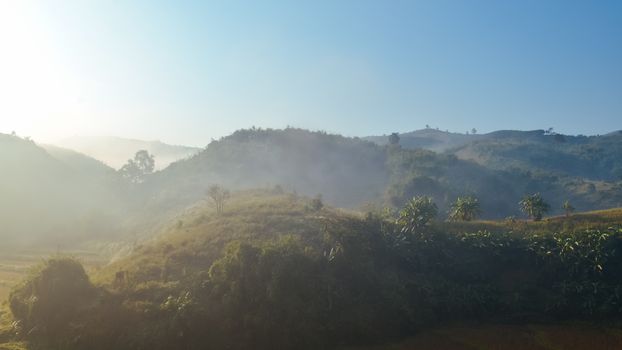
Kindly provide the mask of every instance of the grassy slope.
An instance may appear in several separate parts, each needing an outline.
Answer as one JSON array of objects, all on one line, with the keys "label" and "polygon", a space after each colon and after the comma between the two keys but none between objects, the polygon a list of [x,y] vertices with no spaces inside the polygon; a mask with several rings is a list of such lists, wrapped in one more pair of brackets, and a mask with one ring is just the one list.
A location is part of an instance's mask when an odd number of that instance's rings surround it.
[{"label": "grassy slope", "polygon": [[225,212],[221,215],[216,214],[209,203],[201,202],[190,208],[176,219],[148,244],[138,246],[131,256],[113,263],[92,276],[96,282],[110,283],[117,271],[128,271],[135,284],[159,278],[164,269],[170,274],[169,279],[179,279],[184,275],[188,275],[209,269],[214,260],[220,257],[226,244],[234,240],[249,240],[268,241],[289,235],[302,237],[309,244],[317,244],[321,241],[323,229],[329,223],[332,229],[341,230],[352,230],[360,218],[360,214],[336,209],[325,209],[318,211],[309,210],[309,199],[290,194],[273,194],[263,191],[247,191],[236,194],[225,206]]},{"label": "grassy slope", "polygon": [[[133,283],[138,284],[160,279],[166,274],[165,280],[184,282],[184,277],[205,271],[222,253],[222,249],[229,241],[239,239],[270,240],[289,235],[299,236],[310,244],[320,243],[325,226],[330,224],[331,230],[356,230],[361,214],[328,208],[318,211],[310,210],[308,199],[289,194],[278,194],[255,191],[248,191],[234,196],[226,206],[224,215],[216,215],[208,203],[202,202],[189,209],[170,224],[153,241],[136,248],[134,254],[91,273],[93,281],[99,284],[111,284],[117,271],[128,271]],[[590,325],[491,325],[457,326],[425,331],[415,337],[393,344],[358,349],[466,349],[614,349],[622,345],[620,331],[615,329],[595,328]],[[511,224],[518,231],[542,232],[558,228],[605,227],[617,223],[622,223],[622,209],[607,210],[575,214],[570,217],[554,217],[537,223],[520,221]],[[443,223],[437,224],[454,231],[490,230],[495,231],[507,230],[509,223],[488,220],[468,223]],[[25,344],[0,344],[0,349],[25,349]]]},{"label": "grassy slope", "polygon": [[[208,268],[228,241],[236,239],[273,239],[286,234],[298,235],[312,242],[320,235],[327,220],[343,229],[350,229],[360,215],[331,209],[324,209],[320,212],[308,211],[306,200],[287,195],[272,195],[267,197],[257,192],[248,192],[244,195],[234,197],[223,216],[217,216],[203,204],[192,208],[168,228],[154,244],[138,248],[137,254],[113,264],[97,273],[94,278],[100,283],[110,283],[116,271],[127,270],[140,283],[156,277],[165,269],[178,278],[184,274]],[[590,325],[571,324],[567,325],[495,325],[455,326],[424,331],[415,337],[391,344],[351,349],[386,350],[427,349],[530,349],[537,350],[570,349],[616,349],[622,347],[622,333],[619,329],[595,327]],[[518,221],[511,223],[500,221],[480,221],[465,223],[442,223],[436,224],[452,231],[470,231],[479,230],[502,231],[513,227],[516,231],[531,232],[545,232],[558,229],[581,228],[605,228],[613,224],[622,223],[622,208],[573,214],[569,217],[552,217],[540,222]],[[204,253],[204,259],[190,263],[185,259],[200,251]],[[188,272],[182,266],[189,267]]]}]

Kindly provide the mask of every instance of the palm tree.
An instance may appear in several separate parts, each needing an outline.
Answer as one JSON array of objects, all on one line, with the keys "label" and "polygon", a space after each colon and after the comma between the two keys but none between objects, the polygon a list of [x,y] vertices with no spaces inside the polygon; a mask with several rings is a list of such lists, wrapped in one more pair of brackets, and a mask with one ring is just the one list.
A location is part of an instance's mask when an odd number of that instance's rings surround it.
[{"label": "palm tree", "polygon": [[462,197],[458,197],[452,205],[450,212],[449,219],[453,221],[470,221],[476,219],[481,213],[480,205],[477,197],[471,196],[466,196]]},{"label": "palm tree", "polygon": [[550,210],[549,204],[544,201],[540,193],[536,193],[532,195],[527,195],[519,202],[520,208],[526,214],[535,221],[540,221],[544,215]]},{"label": "palm tree", "polygon": [[425,226],[438,215],[438,207],[433,201],[431,197],[423,196],[421,197],[415,197],[406,203],[403,209],[399,213],[397,224],[400,226],[403,233],[414,233],[419,229]]}]

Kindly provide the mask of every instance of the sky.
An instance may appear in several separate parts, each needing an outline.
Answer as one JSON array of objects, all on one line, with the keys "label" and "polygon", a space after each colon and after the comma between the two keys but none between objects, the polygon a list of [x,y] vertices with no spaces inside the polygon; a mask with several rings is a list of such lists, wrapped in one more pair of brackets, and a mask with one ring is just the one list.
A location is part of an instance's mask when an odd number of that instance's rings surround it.
[{"label": "sky", "polygon": [[0,132],[12,132],[48,143],[72,135],[111,135],[199,146],[241,128],[294,126],[353,136],[375,135],[410,131],[429,126],[461,133],[476,128],[480,133],[501,129],[553,129],[566,134],[600,134],[622,129],[622,1],[525,0],[509,1],[455,0],[413,1],[344,1],[208,1],[72,0],[56,1],[0,0]]}]

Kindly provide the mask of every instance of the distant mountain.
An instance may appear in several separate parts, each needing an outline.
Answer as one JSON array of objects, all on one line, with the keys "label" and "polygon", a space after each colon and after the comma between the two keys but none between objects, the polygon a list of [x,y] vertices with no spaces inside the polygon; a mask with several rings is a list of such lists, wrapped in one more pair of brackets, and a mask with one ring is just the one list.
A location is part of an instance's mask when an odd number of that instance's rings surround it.
[{"label": "distant mountain", "polygon": [[0,134],[0,238],[4,245],[11,243],[30,243],[43,240],[48,243],[61,244],[78,236],[96,236],[104,230],[108,232],[113,231],[114,221],[109,219],[122,211],[121,202],[115,192],[115,173],[112,169],[93,159],[75,152],[54,147],[43,148],[30,140],[11,135]]},{"label": "distant mountain", "polygon": [[[484,137],[483,135],[473,134],[465,134],[455,133],[429,128],[399,134],[400,140],[400,144],[402,147],[412,149],[417,148],[421,148],[439,152],[463,145],[473,141],[478,140]],[[388,144],[388,135],[384,135],[382,136],[372,136],[364,137],[363,139],[382,145]]]},{"label": "distant mountain", "polygon": [[292,128],[284,130],[258,129],[237,131],[231,135],[209,144],[206,149],[187,159],[176,162],[162,171],[156,173],[144,184],[157,194],[153,196],[167,205],[180,201],[184,203],[192,203],[205,197],[205,190],[211,184],[219,184],[234,189],[281,186],[285,191],[294,191],[311,196],[322,194],[325,199],[340,206],[354,206],[381,198],[389,179],[389,174],[386,167],[386,154],[385,149],[370,142],[341,136]]},{"label": "distant mountain", "polygon": [[[572,136],[534,131],[501,131],[480,135],[461,135],[429,130],[401,135],[401,146],[381,145],[364,139],[291,128],[280,130],[253,128],[213,141],[204,149],[144,178],[141,183],[127,183],[113,169],[83,154],[53,146],[40,146],[31,141],[8,135],[0,135],[0,207],[1,237],[47,238],[61,241],[60,237],[109,237],[117,233],[127,237],[152,235],[164,223],[198,202],[208,201],[205,190],[214,183],[234,191],[261,188],[310,196],[321,195],[325,202],[333,206],[369,210],[387,206],[398,208],[413,196],[430,195],[439,207],[441,219],[445,217],[451,204],[460,195],[476,195],[480,200],[484,218],[522,217],[517,204],[524,195],[540,192],[551,207],[551,214],[562,214],[561,204],[567,199],[580,211],[622,207],[622,133],[616,132],[601,136]],[[414,145],[414,139],[422,146],[424,135],[427,143],[445,151],[436,152]],[[126,143],[139,147],[147,144],[130,140]],[[157,148],[151,148],[158,158]]]},{"label": "distant mountain", "polygon": [[[526,131],[502,130],[484,134],[461,134],[445,132],[433,129],[424,129],[400,134],[400,146],[409,149],[425,149],[454,155],[461,159],[473,161],[488,168],[504,170],[517,169],[549,173],[557,175],[576,177],[598,181],[617,181],[622,179],[622,130],[598,136],[566,135],[540,130]],[[388,136],[373,136],[363,138],[381,145],[388,145]]]},{"label": "distant mountain", "polygon": [[175,161],[189,157],[199,152],[201,148],[166,144],[159,141],[148,141],[105,136],[99,137],[74,136],[60,141],[57,146],[71,149],[95,158],[116,169],[120,168],[140,150],[146,150],[155,156],[155,163],[156,169],[163,169]]},{"label": "distant mountain", "polygon": [[40,145],[49,155],[70,167],[72,171],[88,176],[97,177],[110,176],[115,170],[101,161],[100,161],[78,152],[68,149],[52,145],[42,144],[44,145]]},{"label": "distant mountain", "polygon": [[[381,146],[365,140],[297,129],[273,130],[238,130],[232,135],[211,143],[205,150],[188,159],[177,162],[168,168],[155,174],[145,182],[143,190],[149,194],[150,203],[146,208],[171,208],[190,204],[205,198],[205,190],[211,184],[220,184],[231,189],[265,188],[279,185],[286,190],[308,195],[321,194],[329,204],[345,207],[359,207],[365,204],[378,206],[387,205],[398,207],[414,195],[432,196],[444,215],[457,196],[471,194],[480,197],[484,217],[495,218],[521,215],[517,204],[525,194],[541,192],[552,207],[552,213],[560,213],[563,200],[570,200],[578,210],[610,208],[622,204],[622,184],[606,178],[581,177],[576,172],[558,173],[549,171],[543,166],[537,168],[519,164],[515,166],[494,166],[488,162],[465,156],[460,152],[478,144],[513,144],[507,140],[519,139],[534,143],[543,138],[551,145],[555,136],[544,135],[540,132],[524,132],[504,131],[478,136],[473,134],[467,144],[439,153],[419,148],[411,149],[404,147]],[[611,135],[612,150],[622,146]],[[444,144],[459,144],[449,138]]]}]

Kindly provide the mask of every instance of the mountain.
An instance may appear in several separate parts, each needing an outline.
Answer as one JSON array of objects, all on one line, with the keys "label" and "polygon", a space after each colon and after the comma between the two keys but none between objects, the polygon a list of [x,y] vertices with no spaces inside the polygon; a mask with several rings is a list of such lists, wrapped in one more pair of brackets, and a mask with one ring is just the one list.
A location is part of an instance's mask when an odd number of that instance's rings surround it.
[{"label": "mountain", "polygon": [[[513,167],[497,167],[488,162],[480,162],[457,151],[435,152],[429,150],[377,145],[362,139],[291,128],[283,130],[260,129],[240,130],[229,136],[210,143],[206,149],[192,157],[175,163],[147,179],[142,189],[148,197],[144,210],[174,210],[206,199],[205,191],[211,184],[219,184],[230,189],[270,188],[279,185],[282,189],[310,196],[321,195],[331,205],[353,208],[388,206],[399,207],[415,195],[432,196],[444,216],[456,197],[471,194],[480,198],[484,218],[499,218],[522,215],[517,204],[525,194],[541,192],[552,207],[552,214],[562,213],[561,204],[569,199],[578,210],[604,209],[622,204],[622,184],[608,179],[591,178],[551,172],[543,167],[528,167],[520,164]],[[512,144],[508,140],[515,135],[538,139],[544,136],[537,132],[519,132],[501,131],[487,136],[455,150],[464,150],[481,142]]]},{"label": "mountain", "polygon": [[[502,130],[484,134],[462,134],[446,132],[433,129],[424,129],[411,132],[399,134],[401,147],[409,149],[427,149],[437,152],[456,155],[459,159],[470,160],[489,168],[506,170],[513,169],[546,172],[557,175],[574,177],[597,181],[615,181],[622,180],[622,158],[618,156],[622,151],[622,130],[596,136],[566,135],[543,130],[522,131],[510,130]],[[372,136],[363,138],[381,145],[388,145],[388,136]]]},{"label": "mountain", "polygon": [[124,165],[129,159],[133,158],[136,152],[140,150],[146,150],[151,154],[155,156],[155,165],[156,169],[163,169],[175,161],[189,157],[201,150],[200,148],[166,144],[159,141],[147,141],[114,137],[93,137],[75,136],[61,140],[57,145],[77,151],[99,160],[112,167],[118,169]]},{"label": "mountain", "polygon": [[115,225],[111,217],[115,217],[124,209],[115,189],[115,173],[112,169],[93,159],[75,152],[54,147],[43,148],[30,140],[11,135],[0,134],[0,207],[1,237],[5,246],[15,243],[40,243],[63,244],[72,240],[78,236],[96,237],[104,231],[111,231]]},{"label": "mountain", "polygon": [[481,139],[460,146],[448,151],[462,159],[471,160],[490,168],[497,169],[507,169],[516,168],[534,171],[548,172],[556,175],[580,178],[587,180],[612,182],[622,180],[622,132],[616,132],[598,136],[577,136],[548,133],[543,131],[521,132],[498,132],[487,134]]},{"label": "mountain", "polygon": [[[411,149],[420,148],[431,150],[436,152],[440,152],[466,144],[470,142],[484,138],[484,135],[472,134],[464,134],[448,132],[430,128],[429,128],[403,133],[399,133],[400,140],[400,144],[402,147]],[[364,137],[363,139],[382,145],[388,145],[388,135],[384,135],[382,136],[372,136]]]}]

